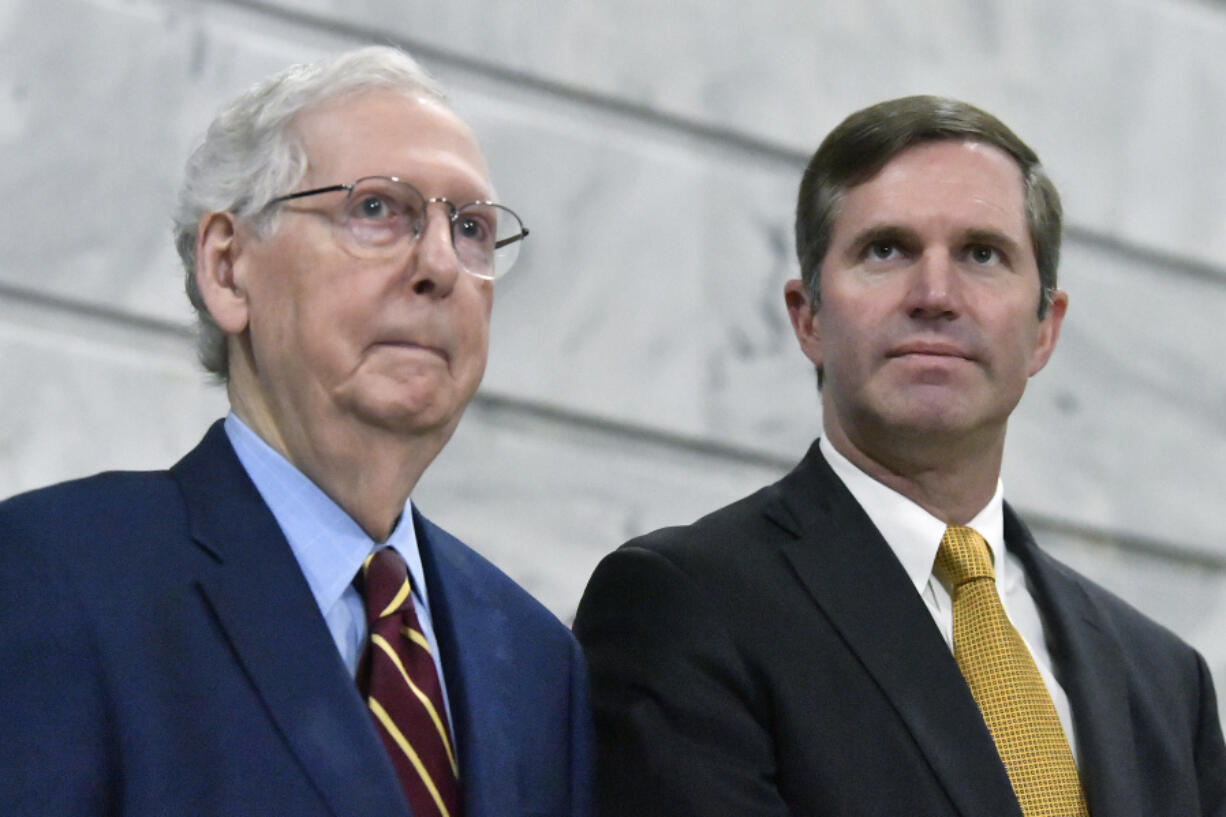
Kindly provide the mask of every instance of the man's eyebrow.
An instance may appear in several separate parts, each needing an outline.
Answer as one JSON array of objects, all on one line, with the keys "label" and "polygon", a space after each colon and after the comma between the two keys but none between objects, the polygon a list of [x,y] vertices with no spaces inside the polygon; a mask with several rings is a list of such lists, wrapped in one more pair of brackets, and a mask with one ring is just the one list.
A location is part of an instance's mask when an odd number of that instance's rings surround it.
[{"label": "man's eyebrow", "polygon": [[858,254],[871,244],[879,242],[889,242],[907,245],[915,243],[917,234],[912,230],[893,224],[880,224],[865,228],[855,235],[848,246],[848,251],[853,254]]},{"label": "man's eyebrow", "polygon": [[1000,248],[1010,257],[1016,256],[1021,249],[1017,242],[1007,235],[999,231],[984,229],[974,229],[964,232],[963,239],[963,244],[981,244]]}]

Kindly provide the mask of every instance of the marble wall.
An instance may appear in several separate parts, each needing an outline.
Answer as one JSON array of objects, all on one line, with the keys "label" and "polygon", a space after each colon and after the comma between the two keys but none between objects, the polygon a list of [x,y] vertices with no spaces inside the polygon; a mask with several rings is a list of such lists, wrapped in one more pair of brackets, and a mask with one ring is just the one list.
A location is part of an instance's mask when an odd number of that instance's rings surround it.
[{"label": "marble wall", "polygon": [[521,266],[498,286],[490,371],[457,435],[414,494],[422,509],[503,566],[566,619],[597,559],[628,536],[665,524],[684,523],[779,476],[798,458],[821,425],[812,376],[788,329],[780,285],[795,274],[790,216],[800,169],[823,134],[851,110],[887,97],[922,91],[960,96],[1000,115],[1037,149],[1064,193],[1068,225],[1062,280],[1073,300],[1056,359],[1034,381],[1012,424],[1005,476],[1008,494],[1051,549],[1197,644],[1226,683],[1226,512],[1218,498],[1226,481],[1226,374],[1215,345],[1226,292],[1226,5],[1192,0],[1029,0],[1021,3],[775,0],[749,5],[625,0],[621,3],[388,0],[8,0],[0,6],[0,187],[8,194],[0,241],[0,495],[106,468],[163,467],[178,457],[225,408],[224,396],[193,363],[189,313],[169,235],[169,212],[183,159],[217,107],[248,83],[288,63],[371,41],[406,45],[442,80],[483,141],[501,195],[533,229]]}]

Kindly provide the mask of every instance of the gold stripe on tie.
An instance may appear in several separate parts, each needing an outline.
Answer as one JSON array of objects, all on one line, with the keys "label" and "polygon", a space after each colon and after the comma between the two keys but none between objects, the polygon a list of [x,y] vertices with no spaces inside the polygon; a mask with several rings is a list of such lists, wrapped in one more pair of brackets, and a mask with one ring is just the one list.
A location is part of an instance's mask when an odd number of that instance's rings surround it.
[{"label": "gold stripe on tie", "polygon": [[433,723],[446,752],[453,774],[458,777],[458,767],[456,763],[447,730],[437,710],[429,698],[410,678],[402,662],[390,644],[381,636],[377,634],[371,634],[371,640],[394,664],[408,688],[421,703]]},{"label": "gold stripe on tie", "polygon": [[412,642],[419,646],[432,656],[433,653],[428,642],[425,637],[420,631],[406,626],[401,626],[401,634]]},{"label": "gold stripe on tie", "polygon": [[[383,618],[399,608],[411,592],[411,585],[406,575],[405,580],[393,598],[386,606],[383,610],[378,613],[378,618]],[[363,561],[362,568],[363,579],[367,576],[371,564],[376,554],[371,552]]]},{"label": "gold stripe on tie", "polygon": [[411,592],[411,586],[407,578],[400,587],[396,594],[383,611],[380,612],[378,617],[382,618],[387,616],[394,611],[398,610]]},{"label": "gold stripe on tie", "polygon": [[1089,817],[1073,754],[1049,693],[1026,645],[1006,615],[998,595],[991,558],[986,541],[976,530],[950,525],[942,539],[935,566],[953,585],[954,656],[989,729],[1025,817]]},{"label": "gold stripe on tie", "polygon": [[415,751],[379,702],[371,696],[368,700],[369,708],[409,760],[424,784],[443,817],[450,817],[450,813],[445,804],[434,782]]}]

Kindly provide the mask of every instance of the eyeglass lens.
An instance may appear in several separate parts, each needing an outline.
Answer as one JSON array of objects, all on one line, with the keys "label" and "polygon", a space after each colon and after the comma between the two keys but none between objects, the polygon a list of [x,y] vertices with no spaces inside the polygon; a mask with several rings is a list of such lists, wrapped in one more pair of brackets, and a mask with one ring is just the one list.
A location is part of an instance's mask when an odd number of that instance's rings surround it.
[{"label": "eyeglass lens", "polygon": [[[409,184],[385,177],[368,177],[355,182],[347,198],[343,224],[357,249],[367,251],[393,251],[404,238],[414,240],[420,237],[425,228],[427,203],[425,197]],[[512,211],[499,205],[476,202],[457,207],[446,200],[439,202],[450,209],[452,243],[459,261],[467,272],[488,279],[496,278],[510,268],[518,256],[523,229],[522,223]]]}]

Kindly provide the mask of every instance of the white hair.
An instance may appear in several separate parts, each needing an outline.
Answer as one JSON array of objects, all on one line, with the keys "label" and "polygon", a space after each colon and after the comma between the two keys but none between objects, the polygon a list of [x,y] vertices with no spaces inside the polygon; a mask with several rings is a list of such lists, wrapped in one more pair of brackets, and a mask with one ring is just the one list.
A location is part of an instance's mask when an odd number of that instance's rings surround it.
[{"label": "white hair", "polygon": [[198,320],[197,353],[203,366],[224,381],[228,376],[227,336],[210,317],[195,281],[195,248],[200,220],[210,212],[227,212],[249,220],[260,233],[270,230],[273,222],[266,209],[270,200],[289,191],[300,182],[307,169],[307,158],[293,123],[304,110],[350,95],[374,89],[390,89],[445,102],[445,95],[432,77],[409,54],[392,47],[370,46],[335,55],[311,63],[295,65],[257,83],[219,113],[188,160],[175,211],[173,230],[176,247],[185,271],[185,288]]}]

